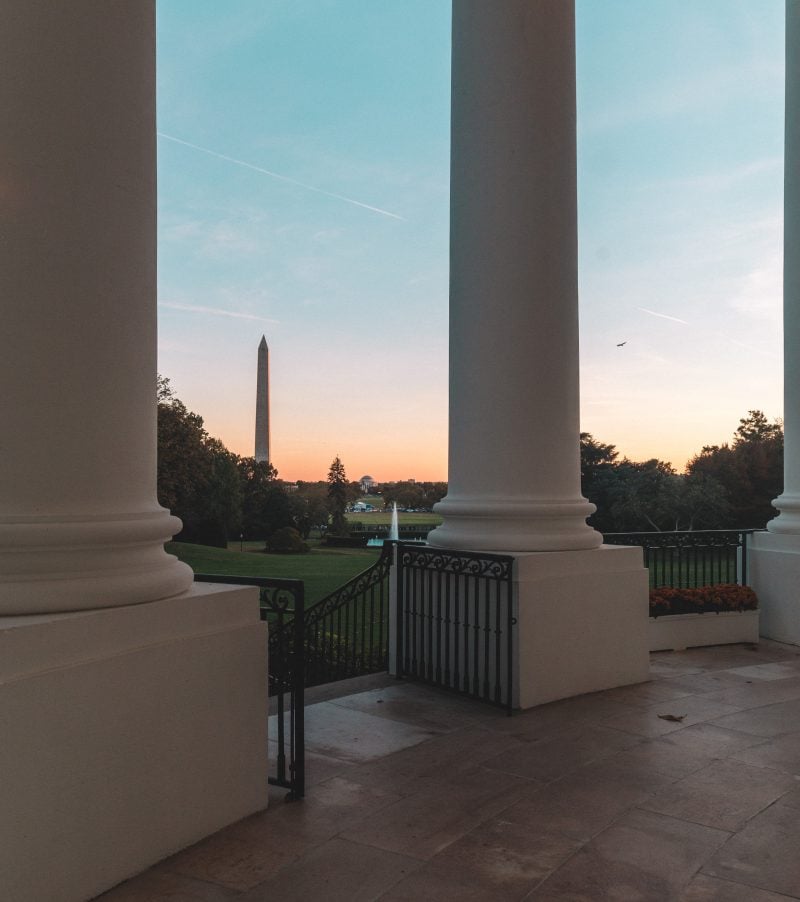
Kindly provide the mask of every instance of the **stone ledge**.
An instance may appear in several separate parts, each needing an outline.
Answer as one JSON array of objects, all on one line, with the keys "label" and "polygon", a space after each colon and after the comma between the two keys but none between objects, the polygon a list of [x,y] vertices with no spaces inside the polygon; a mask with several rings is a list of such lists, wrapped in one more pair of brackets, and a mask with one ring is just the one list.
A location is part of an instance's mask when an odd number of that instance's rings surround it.
[{"label": "stone ledge", "polygon": [[174,600],[72,615],[26,618],[0,629],[0,652],[11,651],[0,686],[0,773],[4,776],[0,785],[0,866],[4,896],[17,902],[82,902],[175,852],[267,805],[267,625],[259,620],[257,591],[249,587],[201,586]]},{"label": "stone ledge", "polygon": [[0,685],[27,675],[129,652],[134,649],[167,642],[179,637],[200,636],[260,622],[258,591],[255,587],[228,586],[223,584],[194,583],[186,593],[173,598],[135,605],[56,614],[0,618]]},{"label": "stone ledge", "polygon": [[679,651],[687,648],[740,643],[757,643],[759,638],[759,610],[753,611],[732,611],[666,615],[656,618],[650,618],[649,627],[650,651]]}]

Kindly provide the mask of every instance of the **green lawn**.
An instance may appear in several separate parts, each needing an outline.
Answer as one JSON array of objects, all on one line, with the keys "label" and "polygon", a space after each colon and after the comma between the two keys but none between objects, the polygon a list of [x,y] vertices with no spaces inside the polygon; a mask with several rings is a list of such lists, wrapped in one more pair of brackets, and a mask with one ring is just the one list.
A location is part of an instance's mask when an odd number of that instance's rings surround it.
[{"label": "green lawn", "polygon": [[[392,511],[375,511],[373,512],[357,512],[347,513],[346,517],[349,523],[361,522],[365,527],[384,525],[389,525],[391,521]],[[437,514],[429,512],[414,513],[410,512],[398,512],[398,523],[402,526],[438,526],[442,521],[442,517]]]},{"label": "green lawn", "polygon": [[[339,587],[356,575],[369,567],[376,561],[381,548],[346,549],[314,547],[308,554],[296,555],[266,554],[259,551],[239,551],[239,542],[232,543],[229,550],[201,545],[171,542],[166,545],[166,550],[185,562],[196,572],[214,574],[302,579],[305,585],[306,606],[314,603]],[[245,549],[249,545],[263,549],[263,543],[245,543]]]}]

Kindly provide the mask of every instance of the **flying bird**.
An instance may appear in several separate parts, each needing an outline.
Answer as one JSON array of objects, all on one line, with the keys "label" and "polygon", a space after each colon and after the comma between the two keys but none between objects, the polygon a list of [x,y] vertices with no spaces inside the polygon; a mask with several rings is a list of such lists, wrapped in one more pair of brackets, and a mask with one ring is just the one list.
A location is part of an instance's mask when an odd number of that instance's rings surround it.
[{"label": "flying bird", "polygon": [[616,344],[617,347],[623,347],[626,343],[627,345],[627,340]]}]

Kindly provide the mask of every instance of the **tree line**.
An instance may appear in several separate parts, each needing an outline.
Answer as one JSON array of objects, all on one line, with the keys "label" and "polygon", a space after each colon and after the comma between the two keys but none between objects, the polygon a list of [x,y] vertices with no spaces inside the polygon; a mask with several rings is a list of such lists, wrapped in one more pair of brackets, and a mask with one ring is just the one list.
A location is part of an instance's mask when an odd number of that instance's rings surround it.
[{"label": "tree line", "polygon": [[730,443],[706,446],[687,463],[686,472],[679,475],[670,463],[656,459],[636,463],[626,458],[619,460],[615,446],[596,441],[590,433],[581,433],[581,474],[582,492],[598,509],[587,521],[601,532],[659,531],[711,529],[762,528],[778,513],[770,504],[783,491],[783,430],[780,421],[770,422],[760,410],[751,410],[735,430]]},{"label": "tree line", "polygon": [[[158,500],[184,521],[178,540],[224,547],[239,538],[265,541],[287,527],[307,539],[312,530],[346,536],[348,528],[344,512],[361,494],[360,483],[348,480],[342,461],[336,456],[325,480],[286,485],[273,465],[235,454],[205,431],[202,417],[188,409],[175,395],[167,378],[158,377]],[[586,432],[580,435],[581,491],[598,508],[588,522],[602,532],[652,531],[739,528],[761,528],[777,514],[770,504],[783,490],[783,430],[780,421],[770,422],[761,411],[751,410],[740,422],[728,444],[706,446],[688,462],[685,473],[678,473],[670,463],[656,459],[639,462],[620,457],[614,445],[602,443]],[[428,510],[447,493],[447,483],[402,481],[382,484],[380,497],[385,506]]]},{"label": "tree line", "polygon": [[[349,535],[345,511],[361,494],[359,482],[348,481],[343,463],[338,456],[332,462],[326,480],[286,485],[272,464],[233,453],[205,430],[202,417],[188,409],[176,396],[167,378],[159,376],[157,390],[158,412],[158,454],[157,487],[158,501],[183,520],[183,528],[175,540],[223,547],[239,538],[272,542],[273,550],[303,550],[296,541],[308,538],[312,530],[339,536]],[[394,483],[386,485],[385,501],[397,500],[400,506],[432,504],[446,493],[446,484],[423,484]],[[278,547],[278,539],[295,547]],[[297,539],[286,533],[287,529],[296,531]]]}]

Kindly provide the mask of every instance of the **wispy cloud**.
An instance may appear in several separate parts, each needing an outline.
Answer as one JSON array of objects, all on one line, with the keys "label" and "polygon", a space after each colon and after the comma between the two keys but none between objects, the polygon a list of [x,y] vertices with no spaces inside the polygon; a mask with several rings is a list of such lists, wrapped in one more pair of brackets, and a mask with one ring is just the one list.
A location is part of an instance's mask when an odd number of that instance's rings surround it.
[{"label": "wispy cloud", "polygon": [[694,192],[699,191],[708,191],[727,190],[738,183],[766,173],[780,173],[784,164],[783,158],[778,156],[772,156],[752,160],[736,165],[732,165],[727,168],[723,167],[707,172],[683,177],[664,180],[661,184],[661,189],[669,191],[689,190]]},{"label": "wispy cloud", "polygon": [[327,196],[390,218],[405,221],[403,216],[362,202],[355,199],[319,188],[267,169],[232,157],[162,132],[158,132],[159,137],[248,169],[295,186]]},{"label": "wispy cloud", "polygon": [[658,312],[642,307],[637,307],[637,309],[652,316],[664,319],[686,325],[690,325],[688,322],[680,318]]},{"label": "wispy cloud", "polygon": [[163,301],[158,303],[159,307],[207,315],[221,316],[260,322],[271,324],[277,324],[281,321],[275,319],[239,312],[210,307],[173,302],[167,302]]},{"label": "wispy cloud", "polygon": [[781,86],[785,69],[781,60],[758,58],[726,65],[673,75],[671,78],[632,85],[629,94],[606,100],[604,105],[587,109],[583,115],[579,105],[578,131],[583,135],[591,133],[629,126],[638,122],[664,120],[716,106],[725,101],[730,102],[745,92],[752,93],[756,88]]}]

